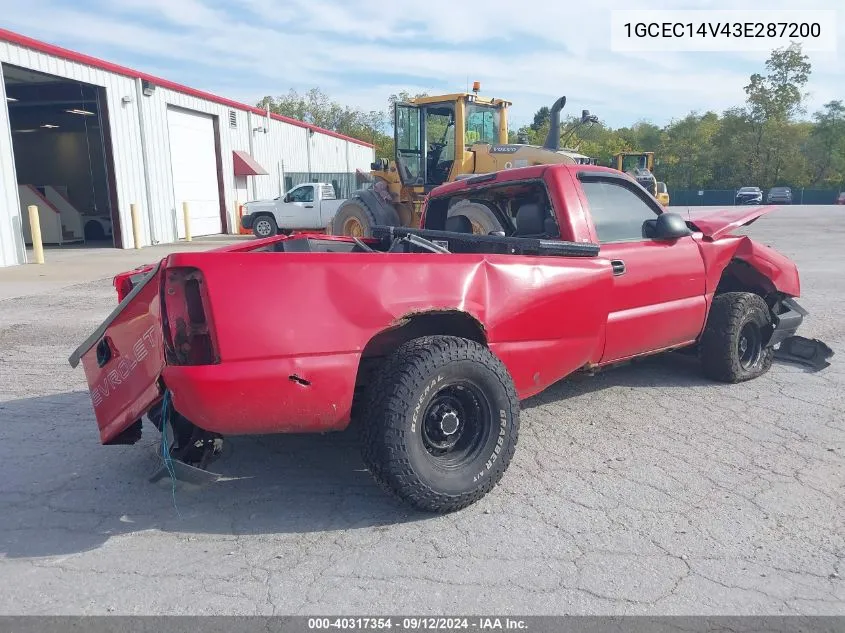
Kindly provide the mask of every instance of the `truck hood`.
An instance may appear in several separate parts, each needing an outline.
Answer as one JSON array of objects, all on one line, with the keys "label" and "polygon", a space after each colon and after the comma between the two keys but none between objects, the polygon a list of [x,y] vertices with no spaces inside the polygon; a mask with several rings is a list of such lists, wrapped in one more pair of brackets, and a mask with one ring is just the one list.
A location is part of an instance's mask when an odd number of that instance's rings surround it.
[{"label": "truck hood", "polygon": [[272,211],[276,205],[276,201],[270,200],[260,200],[258,201],[249,201],[243,205],[250,213],[255,212],[261,210],[267,210]]},{"label": "truck hood", "polygon": [[688,207],[685,213],[689,221],[708,238],[717,240],[739,228],[750,224],[760,217],[778,208],[775,204],[766,206],[750,207],[745,206],[711,210],[698,207]]}]

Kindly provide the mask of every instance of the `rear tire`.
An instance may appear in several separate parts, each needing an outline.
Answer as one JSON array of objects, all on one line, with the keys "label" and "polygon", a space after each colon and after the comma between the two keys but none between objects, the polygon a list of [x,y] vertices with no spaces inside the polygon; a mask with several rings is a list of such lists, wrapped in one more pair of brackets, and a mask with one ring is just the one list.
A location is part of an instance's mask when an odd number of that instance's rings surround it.
[{"label": "rear tire", "polygon": [[448,218],[457,215],[464,215],[469,218],[473,226],[473,233],[480,235],[488,235],[493,232],[504,230],[495,214],[489,207],[482,203],[469,200],[461,200],[453,205],[448,211]]},{"label": "rear tire", "polygon": [[771,332],[772,319],[769,307],[759,295],[745,292],[727,292],[714,298],[700,345],[702,366],[706,376],[714,380],[731,383],[746,381],[763,375],[771,368],[774,355],[773,348],[765,346]]},{"label": "rear tire", "polygon": [[508,466],[516,448],[519,426],[519,403],[513,383],[504,365],[484,345],[465,339],[448,336],[428,336],[405,343],[383,364],[366,393],[361,415],[362,453],[364,461],[378,483],[390,493],[420,510],[442,513],[458,510],[482,498],[498,483]]},{"label": "rear tire", "polygon": [[275,236],[278,232],[278,228],[274,217],[270,215],[260,215],[255,218],[253,222],[253,233],[258,238],[265,238]]}]

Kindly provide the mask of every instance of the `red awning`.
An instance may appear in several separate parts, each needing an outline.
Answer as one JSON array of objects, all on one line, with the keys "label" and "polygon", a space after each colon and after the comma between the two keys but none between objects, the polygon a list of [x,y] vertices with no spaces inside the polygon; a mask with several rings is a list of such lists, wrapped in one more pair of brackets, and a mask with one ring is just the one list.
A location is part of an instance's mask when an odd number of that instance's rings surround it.
[{"label": "red awning", "polygon": [[268,173],[248,152],[236,150],[233,150],[234,176],[241,176],[267,175]]}]

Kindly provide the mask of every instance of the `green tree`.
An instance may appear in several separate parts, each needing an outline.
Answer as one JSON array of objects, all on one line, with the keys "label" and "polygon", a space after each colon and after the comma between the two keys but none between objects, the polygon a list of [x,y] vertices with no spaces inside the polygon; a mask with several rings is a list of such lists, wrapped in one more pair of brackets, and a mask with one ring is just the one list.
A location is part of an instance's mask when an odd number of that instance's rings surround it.
[{"label": "green tree", "polygon": [[845,182],[845,103],[840,100],[834,100],[824,105],[822,110],[816,112],[813,116],[814,124],[810,132],[805,149],[809,165],[810,177],[810,183],[814,186],[843,186]]},{"label": "green tree", "polygon": [[530,128],[536,132],[537,132],[544,127],[548,130],[551,115],[549,106],[543,106],[535,112]]},{"label": "green tree", "polygon": [[786,131],[790,127],[786,124],[803,111],[804,89],[812,70],[807,56],[803,53],[800,44],[792,43],[788,47],[774,50],[765,65],[768,74],[753,73],[745,90],[748,116],[753,130],[753,145],[749,149],[752,153],[748,159],[752,178],[762,186],[772,186],[781,176],[780,157],[786,145]]}]

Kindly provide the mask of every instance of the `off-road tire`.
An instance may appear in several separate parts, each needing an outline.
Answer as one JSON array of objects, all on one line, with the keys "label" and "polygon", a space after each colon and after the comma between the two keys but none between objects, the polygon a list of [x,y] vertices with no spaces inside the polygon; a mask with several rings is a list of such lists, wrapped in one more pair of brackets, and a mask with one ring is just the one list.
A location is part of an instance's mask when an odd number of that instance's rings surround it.
[{"label": "off-road tire", "polygon": [[[499,481],[509,465],[516,447],[519,428],[519,403],[512,380],[506,368],[487,348],[476,342],[452,336],[426,336],[403,344],[383,363],[366,392],[361,410],[360,428],[363,460],[375,479],[387,492],[421,510],[440,513],[452,512],[472,504],[488,493]],[[477,444],[478,448],[470,450],[463,462],[448,466],[427,448],[426,415],[446,394],[477,389],[487,401],[489,415],[472,418],[485,421],[469,424],[469,415],[460,433],[467,433],[467,442]]]},{"label": "off-road tire", "polygon": [[372,192],[365,190],[341,204],[328,226],[328,232],[332,235],[345,235],[344,226],[351,219],[356,220],[362,229],[362,234],[357,237],[371,237],[373,226],[381,225],[394,226],[400,226],[400,219],[395,209],[379,202],[378,198]]},{"label": "off-road tire", "polygon": [[[261,214],[263,215],[256,216],[253,221],[253,232],[256,237],[261,239],[274,236],[278,234],[278,227],[274,217],[269,214]],[[266,234],[260,234],[257,228],[260,222],[265,222],[269,224],[270,228],[269,232]]]},{"label": "off-road tire", "polygon": [[483,203],[470,200],[460,200],[449,208],[447,215],[449,217],[456,215],[466,215],[473,224],[473,232],[482,235],[488,235],[492,232],[504,230],[501,224],[494,213],[488,206]]},{"label": "off-road tire", "polygon": [[[761,376],[769,370],[773,362],[774,350],[766,345],[771,332],[772,317],[769,307],[759,295],[745,292],[729,292],[715,296],[713,301],[700,345],[700,356],[705,376],[714,380],[730,383],[742,382]],[[743,362],[744,354],[741,342],[744,331],[759,331],[759,341],[752,342],[755,347],[759,345],[759,351]],[[746,348],[752,344],[746,336]]]}]

